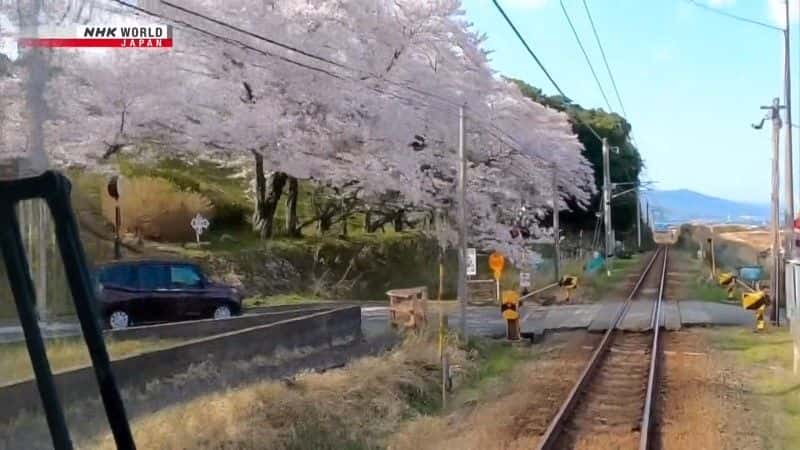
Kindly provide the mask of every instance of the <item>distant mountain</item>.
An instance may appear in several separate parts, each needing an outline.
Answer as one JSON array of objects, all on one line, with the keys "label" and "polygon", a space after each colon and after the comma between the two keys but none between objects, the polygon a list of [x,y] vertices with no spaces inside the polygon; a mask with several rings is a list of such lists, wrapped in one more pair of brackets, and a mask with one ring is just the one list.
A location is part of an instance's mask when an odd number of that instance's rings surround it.
[{"label": "distant mountain", "polygon": [[696,221],[731,222],[738,223],[759,224],[769,221],[770,209],[769,204],[756,204],[732,201],[699,193],[689,190],[655,190],[645,192],[643,196],[650,204],[650,210],[656,223],[680,223]]}]

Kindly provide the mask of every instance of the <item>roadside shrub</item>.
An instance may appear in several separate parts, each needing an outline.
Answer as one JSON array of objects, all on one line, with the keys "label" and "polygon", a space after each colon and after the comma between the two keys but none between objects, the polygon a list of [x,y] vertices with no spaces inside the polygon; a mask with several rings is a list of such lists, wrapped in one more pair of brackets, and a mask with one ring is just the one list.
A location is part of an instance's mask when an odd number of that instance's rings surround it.
[{"label": "roadside shrub", "polygon": [[[210,220],[214,215],[214,208],[209,199],[198,193],[183,191],[167,180],[153,177],[138,177],[122,179],[120,204],[121,212],[121,232],[130,233],[142,238],[164,241],[183,242],[194,239],[194,231],[190,225],[191,220],[198,212]],[[115,220],[115,202],[103,188],[101,199],[103,217],[113,224]]]}]

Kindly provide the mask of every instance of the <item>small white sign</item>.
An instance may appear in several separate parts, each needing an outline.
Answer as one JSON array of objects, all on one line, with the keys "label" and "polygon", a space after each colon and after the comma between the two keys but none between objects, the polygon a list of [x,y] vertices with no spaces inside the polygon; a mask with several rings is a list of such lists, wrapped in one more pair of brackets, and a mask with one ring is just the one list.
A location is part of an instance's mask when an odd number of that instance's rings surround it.
[{"label": "small white sign", "polygon": [[472,276],[477,275],[477,263],[476,248],[467,248],[466,255],[466,266],[468,276]]},{"label": "small white sign", "polygon": [[520,272],[519,277],[519,281],[520,287],[525,288],[527,288],[531,286],[530,279],[530,273],[526,272]]},{"label": "small white sign", "polygon": [[210,223],[205,217],[198,213],[191,221],[191,227],[195,230],[197,243],[200,243],[200,237],[203,232],[209,227]]}]

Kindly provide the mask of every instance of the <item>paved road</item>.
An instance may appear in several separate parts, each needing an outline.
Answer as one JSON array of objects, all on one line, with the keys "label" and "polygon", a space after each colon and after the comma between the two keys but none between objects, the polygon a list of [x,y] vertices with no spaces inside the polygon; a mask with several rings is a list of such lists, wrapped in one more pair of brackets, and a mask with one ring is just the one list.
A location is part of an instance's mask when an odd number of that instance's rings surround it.
[{"label": "paved road", "polygon": [[[521,310],[522,332],[539,334],[543,332],[576,329],[605,330],[621,305],[621,301],[596,304],[539,306],[523,306]],[[682,301],[676,304],[672,302],[666,303],[662,323],[669,329],[678,329],[684,326],[707,325],[728,325],[751,326],[754,322],[753,315],[737,306],[699,301]],[[505,336],[505,324],[497,306],[469,306],[467,310],[467,329],[470,334],[493,337]],[[383,335],[389,328],[387,306],[362,306],[362,327],[367,338]],[[624,330],[644,330],[649,327],[650,313],[650,302],[636,302],[622,324]],[[78,325],[74,323],[51,323],[42,325],[43,334],[49,338],[75,336],[80,334]],[[0,344],[24,340],[20,327],[0,324]],[[450,327],[458,327],[460,315],[456,304],[449,304],[444,307]],[[434,304],[430,309],[430,320],[438,320],[438,307]]]}]

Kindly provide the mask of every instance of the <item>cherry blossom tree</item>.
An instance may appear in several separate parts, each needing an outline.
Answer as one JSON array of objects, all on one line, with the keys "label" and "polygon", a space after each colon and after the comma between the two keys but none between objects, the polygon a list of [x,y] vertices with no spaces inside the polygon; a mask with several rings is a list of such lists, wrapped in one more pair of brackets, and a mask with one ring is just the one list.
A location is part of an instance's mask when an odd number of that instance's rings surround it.
[{"label": "cherry blossom tree", "polygon": [[[429,211],[437,217],[435,231],[445,249],[453,240],[459,105],[467,105],[465,144],[469,161],[468,203],[471,216],[470,245],[502,251],[517,262],[530,260],[530,244],[549,235],[534,219],[552,207],[552,170],[557,169],[561,196],[585,204],[592,192],[592,172],[565,116],[524,98],[515,86],[497,78],[482,47],[484,40],[463,18],[459,0],[276,0],[271,2],[195,0],[176,9],[164,3],[139,2],[175,24],[177,49],[115,55],[85,55],[62,50],[51,58],[58,70],[49,81],[48,99],[53,113],[48,126],[55,131],[48,151],[59,164],[96,164],[107,155],[148,142],[162,149],[252,166],[256,200],[255,222],[263,236],[269,236],[277,203],[286,184],[301,178],[338,189],[340,198],[374,202],[391,194],[399,210],[410,206]],[[192,10],[246,30],[261,30],[302,51],[292,51],[195,15]],[[65,0],[52,2],[51,16],[85,20],[87,8]],[[108,1],[87,11],[132,19],[133,15]],[[528,214],[525,237],[513,233],[522,211]]]}]

